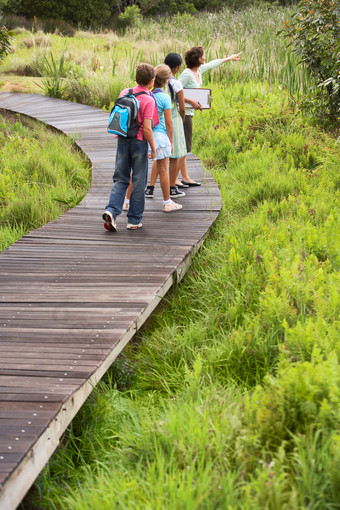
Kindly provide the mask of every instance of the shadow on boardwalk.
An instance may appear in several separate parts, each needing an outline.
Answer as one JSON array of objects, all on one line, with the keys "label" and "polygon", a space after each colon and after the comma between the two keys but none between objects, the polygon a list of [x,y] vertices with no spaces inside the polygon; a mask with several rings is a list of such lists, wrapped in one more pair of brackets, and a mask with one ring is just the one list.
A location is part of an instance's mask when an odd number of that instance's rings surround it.
[{"label": "shadow on boardwalk", "polygon": [[204,173],[200,162],[193,154],[188,157],[189,174],[205,183],[199,188],[191,188],[182,202],[183,210],[169,215],[161,212],[162,199],[160,189],[153,200],[147,201],[142,230],[127,231],[125,212],[118,219],[118,233],[104,231],[101,215],[111,189],[115,155],[114,138],[106,133],[108,114],[90,107],[36,95],[0,93],[0,108],[31,116],[73,137],[80,148],[90,158],[93,168],[92,185],[85,199],[76,207],[55,220],[25,236],[0,255],[0,307],[1,313],[0,352],[0,509],[7,510],[16,508],[58,445],[61,435],[100,379],[120,352],[146,320],[175,281],[182,278],[190,264],[191,257],[199,247],[220,211],[220,195],[215,182],[208,173]]}]

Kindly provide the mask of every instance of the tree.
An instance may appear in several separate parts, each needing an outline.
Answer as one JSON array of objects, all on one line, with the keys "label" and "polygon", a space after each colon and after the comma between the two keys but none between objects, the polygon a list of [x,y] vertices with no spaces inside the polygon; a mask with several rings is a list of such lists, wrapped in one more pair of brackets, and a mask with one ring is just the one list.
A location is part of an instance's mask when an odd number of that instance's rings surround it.
[{"label": "tree", "polygon": [[327,116],[337,127],[339,119],[340,95],[340,6],[332,0],[303,0],[299,3],[297,11],[293,16],[291,22],[286,21],[283,32],[288,39],[295,53],[300,57],[311,77],[314,85],[304,103],[319,117]]},{"label": "tree", "polygon": [[108,18],[110,14],[109,0],[8,0],[6,8],[6,12],[24,16],[31,19],[35,16],[38,18],[47,18],[60,19],[75,25],[80,24],[86,27],[104,24]]}]

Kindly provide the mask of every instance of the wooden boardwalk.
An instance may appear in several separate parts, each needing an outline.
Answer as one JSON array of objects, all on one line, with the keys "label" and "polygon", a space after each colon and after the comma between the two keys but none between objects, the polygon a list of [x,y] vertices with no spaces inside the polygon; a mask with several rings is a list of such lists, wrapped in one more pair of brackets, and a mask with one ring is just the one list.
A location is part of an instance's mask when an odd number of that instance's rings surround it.
[{"label": "wooden boardwalk", "polygon": [[118,219],[118,233],[106,232],[101,216],[111,188],[115,153],[114,138],[106,133],[108,114],[90,107],[36,95],[0,93],[0,108],[31,116],[73,137],[77,144],[90,159],[93,167],[92,185],[85,199],[76,207],[55,220],[25,236],[0,255],[0,484],[0,510],[11,510],[16,508],[58,445],[61,436],[92,390],[120,352],[146,320],[175,281],[182,278],[190,264],[191,256],[197,250],[220,211],[220,194],[215,182],[208,173],[203,171],[200,161],[192,155],[188,157],[190,176],[205,182],[201,187],[189,189],[186,197],[179,199],[184,209],[167,215],[161,212],[161,192],[157,187],[154,200],[147,200],[142,229],[128,232],[125,212]]}]

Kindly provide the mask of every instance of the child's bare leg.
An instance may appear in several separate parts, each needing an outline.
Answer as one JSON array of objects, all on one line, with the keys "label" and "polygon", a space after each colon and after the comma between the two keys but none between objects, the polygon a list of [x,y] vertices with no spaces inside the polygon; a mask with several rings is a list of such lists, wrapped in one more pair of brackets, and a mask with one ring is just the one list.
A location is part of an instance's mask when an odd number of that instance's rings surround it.
[{"label": "child's bare leg", "polygon": [[[187,183],[190,185],[198,186],[202,184],[195,181],[189,176],[186,163],[186,159],[184,156],[183,160],[184,160],[182,164],[180,164],[180,170],[182,177],[182,182]],[[176,184],[180,183],[179,182],[177,178]]]},{"label": "child's bare leg", "polygon": [[157,182],[158,172],[158,164],[157,166],[158,161],[154,161],[152,167],[150,179],[150,186],[155,186],[156,180]]},{"label": "child's bare leg", "polygon": [[179,169],[181,173],[182,179],[182,180],[187,181],[191,181],[191,179],[189,176],[187,169],[186,161],[186,157],[184,157],[183,156],[182,161],[179,165]]},{"label": "child's bare leg", "polygon": [[161,187],[164,201],[168,201],[170,198],[170,186],[169,182],[168,165],[168,159],[170,158],[165,158],[161,160],[157,160],[157,173],[159,174]]},{"label": "child's bare leg", "polygon": [[175,186],[177,179],[181,162],[182,162],[183,158],[170,158],[169,170],[170,186]]}]

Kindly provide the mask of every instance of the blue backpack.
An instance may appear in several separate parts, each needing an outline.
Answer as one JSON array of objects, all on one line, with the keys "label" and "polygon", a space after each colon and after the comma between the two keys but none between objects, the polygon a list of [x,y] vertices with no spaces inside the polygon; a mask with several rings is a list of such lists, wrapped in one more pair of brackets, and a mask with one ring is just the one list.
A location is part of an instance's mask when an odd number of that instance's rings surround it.
[{"label": "blue backpack", "polygon": [[148,94],[143,91],[134,94],[132,88],[130,88],[128,94],[120,97],[116,100],[110,114],[108,129],[108,132],[117,135],[131,138],[136,137],[140,126],[138,122],[139,101],[135,97],[141,94]]}]

